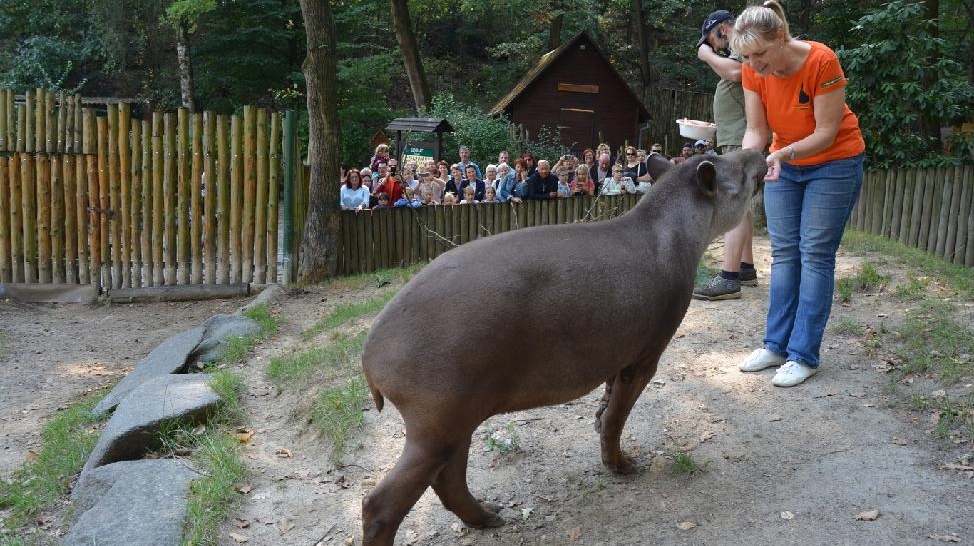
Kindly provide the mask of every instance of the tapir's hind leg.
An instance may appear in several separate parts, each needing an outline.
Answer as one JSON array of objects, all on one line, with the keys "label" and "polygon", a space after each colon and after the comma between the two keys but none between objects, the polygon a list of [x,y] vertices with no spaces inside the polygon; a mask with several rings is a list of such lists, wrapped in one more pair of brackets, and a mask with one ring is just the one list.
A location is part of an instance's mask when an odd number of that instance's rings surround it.
[{"label": "tapir's hind leg", "polygon": [[471,527],[478,528],[497,527],[503,525],[504,521],[497,513],[501,507],[477,500],[469,491],[467,481],[467,470],[470,441],[469,435],[465,443],[456,450],[453,456],[441,470],[434,480],[432,486],[446,508],[454,513],[466,524]]},{"label": "tapir's hind leg", "polygon": [[633,461],[622,453],[620,440],[622,431],[633,406],[656,371],[658,358],[650,365],[637,368],[627,367],[614,376],[606,386],[606,391],[596,415],[596,429],[600,432],[601,452],[603,463],[610,471],[621,474],[631,473],[635,470]]},{"label": "tapir's hind leg", "polygon": [[407,429],[406,443],[402,454],[394,467],[384,479],[364,498],[362,507],[363,527],[363,546],[392,546],[397,531],[404,518],[452,456],[452,452],[446,451],[432,442],[423,442],[420,437],[412,437]]}]

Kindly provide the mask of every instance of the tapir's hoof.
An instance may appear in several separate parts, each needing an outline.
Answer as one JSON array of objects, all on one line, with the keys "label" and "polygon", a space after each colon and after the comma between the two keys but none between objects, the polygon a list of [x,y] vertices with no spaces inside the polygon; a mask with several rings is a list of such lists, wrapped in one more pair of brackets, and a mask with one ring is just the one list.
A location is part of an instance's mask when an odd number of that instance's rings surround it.
[{"label": "tapir's hoof", "polygon": [[631,474],[637,471],[636,461],[623,455],[620,456],[608,461],[608,459],[604,461],[605,466],[612,472],[616,474],[623,475]]},{"label": "tapir's hoof", "polygon": [[505,525],[505,520],[497,514],[502,507],[491,503],[481,502],[481,505],[484,510],[482,517],[475,521],[464,521],[465,524],[473,528],[479,529],[499,527]]}]

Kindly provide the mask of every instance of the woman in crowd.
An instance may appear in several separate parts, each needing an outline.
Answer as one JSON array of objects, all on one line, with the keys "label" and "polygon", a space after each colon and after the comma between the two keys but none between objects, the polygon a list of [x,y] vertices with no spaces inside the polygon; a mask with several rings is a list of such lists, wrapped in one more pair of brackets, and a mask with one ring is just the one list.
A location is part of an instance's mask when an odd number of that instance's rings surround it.
[{"label": "woman in crowd", "polygon": [[390,157],[390,148],[388,144],[379,144],[376,148],[373,156],[370,162],[370,168],[372,172],[377,172],[379,163],[387,163]]},{"label": "woman in crowd", "polygon": [[340,191],[340,205],[343,210],[359,210],[369,207],[369,189],[362,185],[362,178],[359,170],[355,168],[351,168],[346,171]]},{"label": "woman in crowd", "polygon": [[537,163],[538,159],[533,153],[529,152],[524,152],[520,158],[525,161],[527,177],[529,177],[535,173],[537,168]]},{"label": "woman in crowd", "polygon": [[597,160],[596,154],[594,150],[590,148],[585,148],[582,153],[582,163],[586,165],[590,169],[596,164]]},{"label": "woman in crowd", "polygon": [[594,195],[594,186],[590,176],[589,167],[584,164],[580,164],[575,170],[575,178],[572,184],[572,195]]},{"label": "woman in crowd", "polygon": [[498,201],[503,203],[511,199],[515,185],[515,176],[510,167],[507,163],[501,163],[497,166],[498,180],[495,186]]},{"label": "woman in crowd", "polygon": [[741,371],[752,372],[779,365],[771,384],[787,388],[801,383],[819,370],[821,342],[831,310],[836,254],[847,221],[861,189],[865,146],[856,116],[845,103],[845,76],[835,52],[823,44],[791,37],[783,8],[776,0],[745,9],[736,20],[730,47],[743,57],[742,80],[745,95],[746,131],[741,146],[763,151],[770,134],[773,138],[767,160],[769,171],[764,188],[765,209],[772,250],[769,305],[763,344],[740,364]]}]

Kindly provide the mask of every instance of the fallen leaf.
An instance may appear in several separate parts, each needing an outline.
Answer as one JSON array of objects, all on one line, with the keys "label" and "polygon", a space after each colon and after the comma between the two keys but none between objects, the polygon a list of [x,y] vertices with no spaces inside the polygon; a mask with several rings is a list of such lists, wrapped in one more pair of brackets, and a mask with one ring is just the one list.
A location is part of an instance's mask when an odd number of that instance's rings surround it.
[{"label": "fallen leaf", "polygon": [[31,463],[37,460],[39,456],[38,452],[32,449],[30,449],[27,453],[25,460],[26,463]]},{"label": "fallen leaf", "polygon": [[791,520],[794,518],[794,514],[792,512],[788,511],[783,511],[779,514],[781,518],[787,520]]},{"label": "fallen leaf", "polygon": [[893,437],[892,439],[892,443],[902,446],[908,445],[908,441],[905,439],[897,437]]},{"label": "fallen leaf", "polygon": [[960,542],[960,538],[955,534],[951,533],[953,534],[947,535],[928,535],[927,539],[928,538],[939,541],[944,542],[956,543]]},{"label": "fallen leaf", "polygon": [[680,529],[685,531],[690,530],[698,526],[697,525],[697,524],[693,522],[688,521],[684,521],[679,523],[678,523],[677,527]]},{"label": "fallen leaf", "polygon": [[276,451],[275,454],[276,455],[280,458],[289,458],[293,457],[293,454],[291,450],[282,448]]},{"label": "fallen leaf", "polygon": [[238,486],[236,489],[237,492],[245,495],[250,493],[254,488],[255,487],[251,484],[243,484],[245,485]]},{"label": "fallen leaf", "polygon": [[877,520],[880,514],[879,510],[870,510],[859,513],[856,517],[856,520],[863,521],[872,521]]},{"label": "fallen leaf", "polygon": [[281,534],[287,533],[290,530],[294,528],[295,524],[291,521],[283,517],[278,523],[278,527]]},{"label": "fallen leaf", "polygon": [[715,433],[711,431],[706,431],[701,434],[700,441],[701,443],[711,439],[715,436]]},{"label": "fallen leaf", "polygon": [[249,527],[252,523],[248,520],[243,519],[239,518],[234,518],[233,523],[236,527],[241,528],[241,529]]},{"label": "fallen leaf", "polygon": [[567,537],[571,540],[577,540],[581,537],[583,533],[581,528],[574,528],[567,531]]},{"label": "fallen leaf", "polygon": [[526,521],[531,515],[533,513],[533,509],[531,508],[523,508],[521,511],[522,520]]},{"label": "fallen leaf", "polygon": [[241,443],[245,444],[250,441],[251,437],[255,434],[253,430],[246,430],[242,431],[238,431],[235,435],[236,439]]},{"label": "fallen leaf", "polygon": [[249,538],[243,535],[236,533],[231,532],[230,534],[229,532],[229,537],[233,540],[238,543],[245,543],[249,541]]}]

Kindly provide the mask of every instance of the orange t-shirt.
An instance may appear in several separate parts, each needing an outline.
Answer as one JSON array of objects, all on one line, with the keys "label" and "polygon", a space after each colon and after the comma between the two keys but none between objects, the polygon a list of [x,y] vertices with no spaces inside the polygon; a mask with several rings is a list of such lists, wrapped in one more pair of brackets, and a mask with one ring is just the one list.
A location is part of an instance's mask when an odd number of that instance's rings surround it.
[{"label": "orange t-shirt", "polygon": [[[758,93],[764,105],[767,122],[774,134],[770,150],[775,151],[804,138],[813,132],[816,125],[814,115],[814,97],[843,88],[847,82],[836,54],[825,45],[814,41],[806,41],[812,47],[807,58],[799,71],[789,77],[780,78],[772,75],[761,77],[745,63],[742,70],[742,84],[744,89]],[[853,157],[865,151],[865,144],[860,131],[857,117],[846,104],[840,127],[833,143],[830,147],[815,154],[790,161],[794,165],[814,165],[833,160]]]}]

